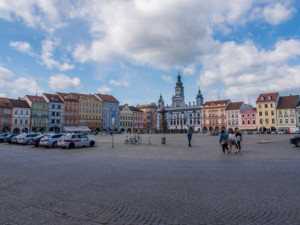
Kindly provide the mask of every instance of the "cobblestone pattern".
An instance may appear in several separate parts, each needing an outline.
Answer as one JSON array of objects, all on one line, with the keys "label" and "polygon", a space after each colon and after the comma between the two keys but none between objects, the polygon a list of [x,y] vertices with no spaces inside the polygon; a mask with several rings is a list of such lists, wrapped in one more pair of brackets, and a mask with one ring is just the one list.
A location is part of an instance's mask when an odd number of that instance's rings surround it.
[{"label": "cobblestone pattern", "polygon": [[[255,137],[244,138],[242,153],[223,156],[215,137],[193,138],[193,148],[187,148],[185,136],[167,136],[167,145],[161,146],[157,144],[136,146],[119,144],[113,150],[105,138],[102,143],[100,136],[96,147],[71,150],[34,148],[27,146],[13,146],[0,143],[0,224],[281,224],[300,224],[299,206],[300,198],[300,163],[300,149],[287,144],[288,136],[275,139],[268,144],[258,145]],[[159,140],[160,136],[152,138]]]}]

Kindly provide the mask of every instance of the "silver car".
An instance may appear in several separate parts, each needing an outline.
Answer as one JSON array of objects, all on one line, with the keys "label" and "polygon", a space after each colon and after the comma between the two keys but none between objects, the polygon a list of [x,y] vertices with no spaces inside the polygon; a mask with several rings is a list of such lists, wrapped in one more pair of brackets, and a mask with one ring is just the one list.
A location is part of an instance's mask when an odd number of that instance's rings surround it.
[{"label": "silver car", "polygon": [[95,139],[85,136],[87,135],[81,134],[65,134],[67,135],[63,135],[58,141],[57,146],[65,148],[67,147],[72,148],[77,147],[81,147],[88,146],[93,147],[96,143]]},{"label": "silver car", "polygon": [[23,136],[22,136],[19,138],[18,139],[17,143],[20,144],[25,144],[23,145],[28,144],[29,144],[33,138],[39,135],[40,134],[32,133],[30,134],[26,134]]},{"label": "silver car", "polygon": [[59,138],[65,134],[49,134],[51,135],[47,135],[42,138],[41,139],[39,145],[41,147],[53,147],[53,148],[57,147],[57,143]]},{"label": "silver car", "polygon": [[11,141],[12,144],[17,144],[18,143],[18,139],[23,137],[27,134],[21,133],[23,134],[18,134],[18,135],[13,137]]}]

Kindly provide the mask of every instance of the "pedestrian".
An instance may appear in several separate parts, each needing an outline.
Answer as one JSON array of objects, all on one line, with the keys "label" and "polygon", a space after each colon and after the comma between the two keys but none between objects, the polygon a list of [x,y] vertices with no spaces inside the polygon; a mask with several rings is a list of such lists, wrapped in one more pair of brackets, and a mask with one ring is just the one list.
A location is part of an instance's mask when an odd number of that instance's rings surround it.
[{"label": "pedestrian", "polygon": [[229,153],[231,153],[232,146],[234,146],[235,150],[235,153],[237,153],[237,140],[235,135],[232,129],[230,132],[229,138],[230,144]]},{"label": "pedestrian", "polygon": [[236,131],[235,137],[236,135],[237,144],[239,151],[241,151],[241,147],[242,135],[240,131],[239,130],[238,128]]},{"label": "pedestrian", "polygon": [[228,134],[223,130],[222,130],[220,135],[220,139],[219,140],[221,146],[222,144],[223,155],[225,154],[225,150],[229,151],[228,150]]},{"label": "pedestrian", "polygon": [[188,140],[188,146],[191,147],[192,134],[191,129],[190,129],[187,134]]}]

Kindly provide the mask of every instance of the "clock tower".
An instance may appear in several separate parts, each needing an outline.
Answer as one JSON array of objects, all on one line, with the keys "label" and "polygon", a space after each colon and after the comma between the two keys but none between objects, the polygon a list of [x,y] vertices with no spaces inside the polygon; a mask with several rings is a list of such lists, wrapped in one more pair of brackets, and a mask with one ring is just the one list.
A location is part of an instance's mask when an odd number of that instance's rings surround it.
[{"label": "clock tower", "polygon": [[180,73],[178,73],[176,86],[175,89],[175,96],[172,97],[172,107],[183,107],[185,106],[184,97],[184,90],[183,83],[181,81],[181,77]]}]

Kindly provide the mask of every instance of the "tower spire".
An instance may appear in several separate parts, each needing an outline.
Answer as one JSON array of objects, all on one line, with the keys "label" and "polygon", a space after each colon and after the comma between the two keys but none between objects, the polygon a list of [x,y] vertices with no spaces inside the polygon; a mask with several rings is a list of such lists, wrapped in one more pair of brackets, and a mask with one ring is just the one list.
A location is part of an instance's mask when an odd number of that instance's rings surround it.
[{"label": "tower spire", "polygon": [[177,79],[176,87],[182,87],[183,83],[181,81],[181,77],[180,72],[178,72]]}]

